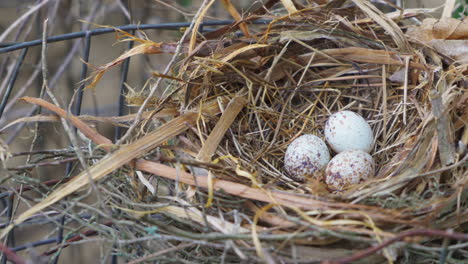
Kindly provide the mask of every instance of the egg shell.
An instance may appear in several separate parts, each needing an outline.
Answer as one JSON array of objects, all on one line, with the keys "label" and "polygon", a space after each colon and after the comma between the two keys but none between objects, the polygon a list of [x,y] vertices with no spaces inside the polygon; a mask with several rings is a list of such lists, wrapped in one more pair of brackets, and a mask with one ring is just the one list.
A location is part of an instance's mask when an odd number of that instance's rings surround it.
[{"label": "egg shell", "polygon": [[369,153],[373,146],[374,139],[372,129],[363,117],[351,111],[341,111],[330,116],[326,123],[324,131],[326,141],[335,152],[338,153],[351,150],[361,150]]},{"label": "egg shell", "polygon": [[316,136],[311,134],[305,134],[294,140],[288,147],[285,154],[284,164],[286,170],[293,179],[297,181],[303,182],[309,177],[316,177],[318,172],[324,169],[330,159],[330,154],[326,144],[323,140]]},{"label": "egg shell", "polygon": [[351,185],[360,183],[374,176],[374,170],[375,164],[370,154],[360,150],[353,150],[342,152],[336,155],[328,164],[325,171],[325,181],[329,188],[335,190],[342,190]]}]

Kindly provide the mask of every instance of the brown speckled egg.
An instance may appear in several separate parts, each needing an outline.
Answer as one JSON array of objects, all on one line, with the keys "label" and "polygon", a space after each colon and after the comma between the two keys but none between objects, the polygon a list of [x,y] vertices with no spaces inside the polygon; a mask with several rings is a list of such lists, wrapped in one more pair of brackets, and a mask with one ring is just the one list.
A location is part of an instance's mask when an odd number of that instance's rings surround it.
[{"label": "brown speckled egg", "polygon": [[285,154],[284,165],[291,178],[297,181],[304,182],[308,177],[312,177],[325,167],[330,159],[330,155],[327,147],[324,141],[315,135],[307,134],[301,136],[296,139],[289,145]]},{"label": "brown speckled egg", "polygon": [[351,185],[360,183],[374,176],[374,162],[370,154],[360,150],[343,151],[336,155],[328,164],[325,171],[325,181],[330,189],[341,191]]},{"label": "brown speckled egg", "polygon": [[369,153],[373,146],[374,139],[372,129],[363,117],[352,111],[341,111],[330,116],[325,125],[324,133],[325,135],[325,139],[333,150],[338,153],[351,150],[361,150]]}]

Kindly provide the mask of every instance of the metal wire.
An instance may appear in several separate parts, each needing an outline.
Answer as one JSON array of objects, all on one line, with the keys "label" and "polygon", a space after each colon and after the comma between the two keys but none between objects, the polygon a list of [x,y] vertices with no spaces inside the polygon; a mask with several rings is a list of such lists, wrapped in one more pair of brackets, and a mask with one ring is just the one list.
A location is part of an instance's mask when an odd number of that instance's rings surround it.
[{"label": "metal wire", "polygon": [[[180,28],[189,27],[191,23],[185,22],[181,23],[170,23],[152,24],[130,25],[121,26],[119,27],[114,27],[125,31],[140,30],[156,29],[169,30],[179,30]],[[0,50],[0,54],[34,46],[42,45],[42,40],[38,39],[38,40],[29,41],[20,43],[0,43]],[[47,38],[47,43],[51,43],[60,41],[73,39],[85,37],[88,31],[82,31],[60,35]],[[219,21],[208,21],[201,24],[203,26],[211,26],[230,25],[236,22],[232,20],[221,20]],[[98,28],[100,29],[89,30],[91,36],[95,36],[110,33],[115,32],[115,29],[111,28]],[[250,23],[257,24],[266,24],[270,22],[270,20],[255,20]]]},{"label": "metal wire", "polygon": [[[2,116],[14,86],[29,47],[38,46],[42,44],[42,39],[17,43],[0,43],[0,54],[22,49],[14,67],[13,73],[8,82],[7,88],[0,104],[0,117]],[[83,63],[80,78],[80,80],[84,80],[87,75],[87,63],[89,59],[91,44],[91,37],[94,36],[115,32],[115,28],[98,28],[98,29],[76,32],[54,36],[47,38],[47,43],[50,43],[80,38],[84,38],[84,50],[82,59]],[[26,243],[22,245],[14,246],[14,232],[10,232],[6,242],[14,252],[43,245],[63,242],[63,228],[66,221],[65,215],[60,218],[60,225],[56,237]],[[178,30],[184,27],[189,27],[191,23],[162,23],[158,24],[127,25],[116,27],[117,28],[126,31],[157,29],[164,30]],[[0,193],[0,198],[6,208],[8,222],[4,223],[0,223],[0,226],[7,226],[10,222],[12,217],[14,197],[15,193],[10,191]],[[119,115],[123,114],[125,86],[129,69],[129,58],[122,65],[122,71],[120,83],[119,111]],[[83,98],[84,83],[81,83],[78,89],[72,109],[72,113],[75,115],[80,115]],[[200,25],[200,31],[211,31],[205,28],[208,26],[216,26],[229,25],[236,22],[232,20],[222,20],[220,21],[209,21],[205,22]],[[70,175],[72,168],[72,163],[68,163],[65,173],[66,177]],[[249,23],[258,24],[268,24],[270,20],[256,20]],[[117,140],[121,133],[120,129],[116,129],[115,134]],[[6,263],[6,259],[4,255],[1,262]],[[132,41],[127,48],[132,48]],[[24,191],[33,190],[31,188]],[[114,262],[117,258],[113,258]]]},{"label": "metal wire", "polygon": [[[82,67],[80,80],[84,80],[85,79],[87,75],[87,71],[88,67],[87,64],[89,60],[90,49],[91,45],[91,33],[90,31],[86,31],[85,36],[85,43],[83,55],[83,63]],[[83,97],[83,91],[85,86],[85,82],[82,82],[79,87],[77,92],[76,99],[74,106],[72,110],[74,115],[80,115]]]},{"label": "metal wire", "polygon": [[[128,58],[123,61],[122,65],[122,69],[120,85],[120,89],[118,105],[118,116],[122,116],[124,113],[124,106],[126,89],[125,85],[127,81],[128,72],[129,70],[130,58]],[[119,140],[121,136],[121,128],[120,126],[116,126],[115,131],[115,141]],[[128,45],[128,49],[130,49],[133,47],[134,43],[132,40]],[[129,33],[134,34],[133,30]]]},{"label": "metal wire", "polygon": [[9,81],[8,84],[6,91],[0,104],[0,119],[2,116],[5,108],[12,91],[18,75],[20,71],[21,66],[27,53],[28,48],[24,48],[19,57]]},{"label": "metal wire", "polygon": [[59,242],[58,240],[57,242],[57,238],[49,238],[51,239],[46,239],[32,242],[28,243],[15,247],[11,248],[12,251],[15,252],[21,251],[26,249],[40,246],[44,245],[51,244]]},{"label": "metal wire", "polygon": [[[86,31],[85,38],[85,44],[83,54],[83,61],[80,80],[84,80],[86,78],[88,66],[87,65],[89,58],[91,43],[91,36],[90,31]],[[83,92],[85,84],[86,83],[82,82],[78,89],[74,105],[72,109],[72,113],[76,116],[81,114],[82,101],[83,97]],[[59,227],[55,241],[58,244],[62,242],[63,240],[64,227],[66,220],[66,215],[63,215],[60,219],[59,223]],[[66,166],[65,176],[70,177],[73,166],[73,162],[69,162]],[[54,263],[57,263],[60,256],[59,253],[54,260]],[[76,126],[74,129],[75,133],[77,132]],[[54,239],[48,239],[52,241]]]}]

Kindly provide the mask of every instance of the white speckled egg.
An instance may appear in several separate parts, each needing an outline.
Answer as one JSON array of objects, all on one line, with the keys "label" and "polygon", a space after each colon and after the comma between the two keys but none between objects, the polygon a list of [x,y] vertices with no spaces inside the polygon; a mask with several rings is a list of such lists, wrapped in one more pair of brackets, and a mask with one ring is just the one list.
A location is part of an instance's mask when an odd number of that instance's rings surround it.
[{"label": "white speckled egg", "polygon": [[299,181],[303,182],[309,177],[313,177],[321,170],[325,167],[330,159],[330,155],[326,143],[318,137],[310,134],[300,136],[289,145],[285,154],[284,164],[286,170],[293,179]]},{"label": "white speckled egg", "polygon": [[332,190],[342,190],[350,185],[357,184],[374,176],[374,170],[375,164],[370,154],[360,150],[343,151],[336,155],[328,164],[325,171],[325,182]]},{"label": "white speckled egg", "polygon": [[369,153],[372,148],[374,139],[372,130],[364,118],[357,114],[351,111],[341,111],[330,116],[326,123],[324,131],[326,140],[333,150],[338,153],[350,150],[361,150]]}]

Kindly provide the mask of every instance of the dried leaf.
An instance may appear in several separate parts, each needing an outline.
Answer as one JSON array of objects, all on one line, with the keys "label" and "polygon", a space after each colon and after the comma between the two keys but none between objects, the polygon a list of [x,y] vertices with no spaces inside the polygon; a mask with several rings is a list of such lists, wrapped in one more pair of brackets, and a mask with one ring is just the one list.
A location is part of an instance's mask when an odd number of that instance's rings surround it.
[{"label": "dried leaf", "polygon": [[227,62],[239,55],[247,51],[258,48],[264,48],[270,46],[267,44],[252,44],[236,50],[224,57],[221,61],[223,62]]},{"label": "dried leaf", "polygon": [[[42,99],[38,98],[26,97],[20,98],[27,102],[35,104],[54,112],[63,118],[71,121],[73,125],[79,129],[85,136],[89,138],[95,142],[98,142],[98,144],[107,145],[111,145],[112,141],[103,136],[95,131],[95,130],[91,128],[85,123],[78,118],[69,113],[55,105],[48,102]],[[110,150],[110,146],[106,146],[105,148]]]},{"label": "dried leaf", "polygon": [[462,64],[468,64],[468,40],[450,40],[434,39],[428,42],[435,50],[444,55],[450,57],[456,61]]},{"label": "dried leaf", "polygon": [[428,18],[424,19],[422,24],[418,26],[410,27],[407,32],[407,35],[416,39],[424,43],[434,39],[456,40],[461,39],[468,40],[468,18],[461,20],[449,17],[440,19]]},{"label": "dried leaf", "polygon": [[146,179],[141,171],[137,171],[134,173],[136,173],[138,178],[143,185],[154,195],[156,191],[154,186]]},{"label": "dried leaf", "polygon": [[406,52],[410,51],[410,46],[405,36],[401,30],[398,26],[394,21],[390,19],[378,9],[374,5],[368,1],[360,0],[352,0],[360,9],[375,21],[390,34],[397,45],[402,51]]},{"label": "dried leaf", "polygon": [[[107,123],[111,124],[115,126],[126,126],[121,123],[125,123],[133,121],[138,114],[130,114],[122,116],[114,117],[100,117],[85,115],[77,116],[77,118],[85,122],[94,122]],[[17,119],[0,129],[0,132],[4,131],[9,128],[13,126],[21,123],[42,122],[56,122],[60,121],[59,117],[55,115],[38,115],[30,117],[24,117]],[[166,108],[156,113],[152,111],[147,111],[142,113],[142,120],[150,118],[173,117],[179,112],[173,108]]]},{"label": "dried leaf", "polygon": [[[380,64],[395,65],[399,65],[404,66],[405,64],[404,57],[400,53],[391,51],[382,50],[378,50],[368,49],[356,47],[347,47],[349,48],[335,49],[331,49],[323,50],[324,53],[334,58],[356,62],[360,62]],[[424,70],[428,68],[424,65],[418,63],[410,62],[409,66],[413,68],[422,69]]]},{"label": "dried leaf", "polygon": [[246,37],[250,37],[251,36],[248,29],[247,25],[244,23],[240,21],[242,21],[242,17],[241,16],[233,5],[230,0],[221,0],[221,1],[227,10],[239,25],[239,26],[243,33]]},{"label": "dried leaf", "polygon": [[211,157],[215,152],[221,140],[226,132],[229,128],[236,117],[243,108],[247,102],[244,97],[236,97],[231,101],[225,110],[223,114],[215,126],[206,140],[204,144],[198,153],[197,160],[204,162],[208,162],[211,161]]},{"label": "dried leaf", "polygon": [[90,88],[95,86],[99,81],[107,70],[121,63],[126,59],[136,55],[143,54],[149,54],[172,53],[176,51],[177,44],[158,43],[148,40],[143,40],[142,44],[138,45],[127,51],[112,61],[104,65],[99,67],[95,67],[95,70],[85,81],[92,79],[90,83],[86,88]]},{"label": "dried leaf", "polygon": [[196,44],[198,31],[200,26],[203,21],[205,15],[208,10],[215,1],[216,0],[212,0],[205,6],[204,6],[196,20],[194,26],[192,30],[191,35],[188,51],[189,55],[190,54],[194,51]]},{"label": "dried leaf", "polygon": [[298,11],[295,6],[292,0],[281,0],[282,3],[290,15],[297,12]]},{"label": "dried leaf", "polygon": [[[387,13],[384,15],[391,19],[399,20],[403,18],[407,18],[414,17],[421,14],[425,14],[437,12],[437,10],[440,8],[438,7],[434,8],[418,8],[410,9],[398,10],[393,12]],[[365,19],[360,19],[352,21],[352,24],[367,24],[372,22],[373,20],[369,18],[363,18]]]},{"label": "dried leaf", "polygon": [[[156,130],[129,144],[121,147],[116,151],[107,155],[98,162],[76,176],[70,181],[64,185],[58,188],[50,194],[44,200],[28,209],[17,217],[14,222],[2,231],[0,238],[2,238],[16,225],[23,222],[28,218],[76,191],[88,185],[91,181],[95,181],[103,178],[116,169],[141,156],[171,138],[181,133],[189,128],[187,124],[194,125],[198,117],[198,112],[189,112],[161,126]],[[101,144],[105,142],[111,142],[110,140],[98,134],[77,118],[54,105],[37,98],[23,98],[23,100],[35,103],[55,112],[64,118],[72,120],[73,124],[87,136],[91,135],[90,138],[94,139]],[[217,101],[213,101],[203,106],[203,113],[213,115],[219,112],[217,105]]]},{"label": "dried leaf", "polygon": [[[223,180],[217,180],[213,182],[215,191],[222,191],[245,198],[252,199],[269,203],[283,205],[308,210],[323,210],[337,208],[342,208],[359,210],[363,210],[374,219],[384,221],[410,222],[401,219],[395,211],[383,209],[377,207],[354,204],[321,201],[305,197],[291,193],[254,188],[235,182]],[[179,181],[183,183],[204,188],[208,188],[208,176],[195,176],[186,172],[181,171],[162,164],[140,159],[135,164],[136,168],[167,178]]]}]

